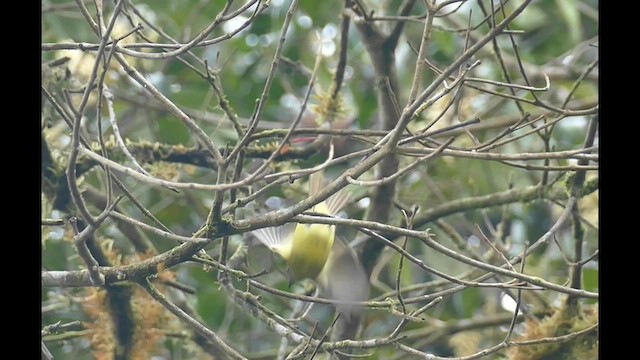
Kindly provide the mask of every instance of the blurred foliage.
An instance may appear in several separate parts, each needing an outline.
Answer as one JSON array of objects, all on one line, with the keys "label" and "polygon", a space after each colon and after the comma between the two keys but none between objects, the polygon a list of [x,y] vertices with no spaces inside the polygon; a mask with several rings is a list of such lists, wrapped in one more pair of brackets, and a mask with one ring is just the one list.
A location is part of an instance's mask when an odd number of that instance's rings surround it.
[{"label": "blurred foliage", "polygon": [[[526,66],[554,67],[570,75],[553,79],[551,90],[540,97],[559,103],[570,91],[577,77],[597,55],[598,0],[543,0],[533,2],[509,28],[524,31],[513,36]],[[324,91],[329,89],[338,60],[342,1],[301,1],[286,38],[283,54],[295,64],[280,61],[260,125],[286,129],[297,116],[319,48],[323,55],[316,86]],[[188,62],[203,72],[202,59],[218,72],[226,99],[240,119],[250,119],[261,96],[290,0],[270,0],[270,6],[236,36],[210,46],[190,49],[197,59],[187,56]],[[402,203],[428,209],[456,200],[539,183],[542,172],[516,168],[500,162],[456,157],[442,157],[418,167],[399,180],[397,198]],[[182,296],[195,310],[204,323],[244,354],[265,353],[274,358],[280,337],[231,302],[217,282],[217,271],[205,272],[201,266],[185,265],[175,268],[177,279],[197,291]],[[233,145],[238,139],[220,104],[210,84],[175,57],[167,60],[144,60],[125,57],[168,98],[193,117],[215,143]],[[114,62],[105,82],[117,98],[115,104],[120,130],[129,140],[195,147],[203,147],[180,121],[133,81]],[[536,241],[555,221],[561,208],[543,199],[526,203],[460,212],[446,218],[472,247],[482,255],[493,252],[484,242],[475,240],[508,219],[504,241],[508,257],[522,253],[526,242]],[[182,191],[178,193],[122,177],[129,190],[164,224],[178,235],[191,236],[204,222],[213,201],[213,193]],[[352,24],[348,41],[348,62],[342,95],[351,129],[373,129],[378,126],[377,87],[374,72],[363,42]],[[210,24],[226,2],[202,0],[130,2],[154,25],[184,44]],[[42,2],[42,43],[99,43],[73,1],[49,0]],[[476,1],[468,1],[452,15],[437,19],[427,56],[434,65],[443,69],[465,50],[465,32],[450,31],[465,27],[472,8],[472,25],[485,18]],[[425,315],[427,324],[479,318],[507,312],[497,304],[500,290],[472,288],[453,294]],[[519,117],[518,109],[511,102],[467,88],[434,129],[477,117],[483,122],[499,117]],[[89,297],[95,302],[97,294],[75,289],[44,288],[42,325],[79,320],[89,323],[97,319],[81,309]],[[48,270],[74,270],[86,268],[74,249],[70,227],[42,226],[42,268]],[[83,89],[95,59],[93,51],[59,50],[42,52],[43,63],[69,57],[62,66],[70,70],[64,81],[43,76],[43,83],[61,89]],[[408,96],[423,28],[422,22],[408,22],[395,55],[402,100]],[[569,268],[553,240],[528,259],[526,273],[560,284],[566,281]],[[496,328],[495,332],[478,339],[477,333],[459,333],[457,338],[442,337],[417,349],[442,355],[468,353],[464,344],[477,350],[503,340],[505,330]],[[70,130],[46,100],[43,104],[44,138],[56,159],[66,159],[70,150]],[[587,117],[572,117],[552,127],[548,144],[554,151],[577,149],[583,145]],[[216,171],[191,165],[154,163],[144,167],[156,176],[174,180],[214,184]],[[165,336],[169,340],[144,354],[169,359],[206,358],[201,350],[179,332]],[[268,208],[267,199],[286,205],[306,197],[299,182],[271,188],[256,204],[237,211],[239,219]],[[258,279],[281,290],[303,291],[299,288],[288,289],[278,259],[266,259],[268,252],[252,248],[247,266],[256,273],[266,267],[272,272]],[[92,359],[89,336],[85,335],[47,343],[55,358]],[[410,240],[409,251],[429,265],[455,276],[470,268]],[[83,119],[83,132],[91,142],[97,142],[98,120],[106,135],[112,134],[105,103],[99,112],[96,96],[92,96]],[[369,310],[363,329],[364,338],[387,335],[398,323],[383,311]],[[96,235],[97,244],[109,243],[125,258],[133,254],[126,237],[113,223],[108,223]],[[597,193],[580,209],[594,226],[587,228],[583,256],[590,256],[597,248]],[[141,32],[151,40],[169,44],[126,5],[132,24],[123,16],[113,33],[124,35],[140,22],[145,26]],[[494,60],[489,46],[476,57],[483,62],[474,76],[505,81],[500,67]],[[546,145],[543,136],[533,135],[499,149],[506,153],[543,151]],[[439,279],[405,260],[401,282],[403,286]],[[597,79],[583,82],[572,97],[585,103],[598,101]],[[292,301],[258,292],[273,311],[285,317],[292,311]],[[419,129],[429,125],[444,109],[445,99],[428,108],[411,126]],[[394,253],[381,273],[379,280],[394,290],[399,257]],[[394,15],[403,1],[362,1],[378,14]],[[597,291],[599,267],[591,262],[583,271],[584,290]],[[223,36],[247,20],[251,13],[246,12],[216,29],[208,38]],[[566,252],[573,255],[571,226],[565,225],[555,236]],[[282,168],[310,167],[325,160],[324,153],[311,158],[276,165]],[[91,170],[81,178],[81,185],[104,188],[104,177]],[[324,331],[330,320],[326,306],[316,306],[311,314]],[[148,237],[159,252],[170,250],[176,244],[149,233]],[[497,43],[509,62],[514,62],[509,36],[499,36]],[[456,244],[443,232],[428,223],[437,241],[455,250]],[[393,346],[373,350],[370,359],[389,359],[397,353]],[[498,135],[503,128],[491,128],[473,133],[481,143]],[[139,220],[144,217],[130,201],[120,203],[121,211]],[[354,203],[346,210],[350,216],[360,218],[365,207]],[[65,218],[64,209],[51,210],[49,206],[43,218]],[[462,133],[453,145],[473,146],[475,140]],[[390,224],[402,224],[402,214],[394,207]],[[155,336],[170,329],[160,323],[146,324],[155,329]],[[418,0],[410,15],[425,14],[424,4]],[[156,303],[145,294],[138,294],[141,307]],[[129,43],[147,42],[136,33],[123,40]],[[472,39],[487,32],[486,23],[470,34]],[[249,159],[244,166],[247,172],[257,169],[257,162]],[[103,2],[108,21],[115,2]],[[231,253],[242,240],[242,236],[232,236]],[[216,259],[219,243],[205,248]],[[437,75],[426,69],[424,79],[426,85]],[[558,293],[546,299],[549,305],[558,306]],[[77,106],[82,95],[72,92],[69,96]],[[411,323],[406,330],[420,330],[424,324]],[[524,105],[525,111],[541,113],[538,107]],[[506,7],[507,13],[521,2],[509,1]],[[378,22],[387,32],[395,22]],[[540,77],[531,81],[533,86],[544,86]],[[556,160],[550,165],[567,165],[568,160]],[[94,17],[93,1],[84,1]],[[592,341],[582,351],[592,355]],[[527,127],[513,133],[516,137],[531,129]],[[561,174],[551,172],[550,181],[556,181]],[[374,287],[372,299],[384,293]],[[360,159],[338,166],[342,170]],[[485,10],[490,9],[489,1],[481,1]],[[237,9],[243,2],[235,1],[231,9]],[[544,161],[530,161],[534,165],[543,165]],[[303,120],[302,128],[314,123]],[[522,81],[515,69],[511,75]],[[42,201],[52,201],[44,192]],[[312,322],[300,325],[310,330]],[[92,207],[94,215],[103,209]],[[361,178],[372,179],[371,172]]]}]

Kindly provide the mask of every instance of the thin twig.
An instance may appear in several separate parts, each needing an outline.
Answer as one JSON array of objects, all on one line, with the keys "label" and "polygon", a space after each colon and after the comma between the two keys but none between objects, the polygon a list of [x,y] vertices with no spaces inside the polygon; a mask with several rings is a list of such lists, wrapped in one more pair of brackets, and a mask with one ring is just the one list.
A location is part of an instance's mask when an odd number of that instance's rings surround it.
[{"label": "thin twig", "polygon": [[113,211],[108,215],[110,216],[128,223],[150,232],[166,239],[176,241],[181,243],[188,242],[210,242],[210,239],[206,238],[189,237],[177,235],[171,232],[168,232],[146,224],[115,211]]},{"label": "thin twig", "polygon": [[[406,314],[406,307],[404,303],[402,298],[402,294],[400,290],[401,278],[402,271],[404,260],[404,256],[401,254],[398,267],[396,279],[396,292],[398,301],[401,305],[403,314]],[[404,210],[402,211],[405,219],[405,223],[408,229],[412,229],[413,224],[413,220],[419,210],[419,206],[414,206],[412,211],[410,215],[405,212]],[[402,250],[406,251],[406,247],[408,239],[409,238],[405,236],[403,240]]]},{"label": "thin twig", "polygon": [[517,271],[501,251],[497,249],[495,245],[491,242],[481,229],[479,225],[476,225],[478,230],[482,236],[481,235],[481,239],[485,241],[490,247],[505,263],[512,271]]},{"label": "thin twig", "polygon": [[[109,118],[114,136],[115,136],[116,142],[125,156],[129,159],[136,169],[142,173],[150,177],[152,177],[137,161],[129,151],[120,133],[116,118],[114,106],[114,95],[105,84],[102,90],[104,97],[107,101],[107,106],[109,114]],[[101,150],[106,151],[103,144],[101,145]]]},{"label": "thin twig", "polygon": [[172,313],[195,330],[222,351],[226,355],[233,359],[247,359],[228,345],[212,331],[171,302],[161,293],[160,293],[150,281],[146,280],[140,283],[140,284],[147,292],[150,295]]},{"label": "thin twig", "polygon": [[319,341],[317,343],[310,357],[310,360],[314,358],[321,346],[327,338],[329,332],[335,324],[341,314],[339,313],[338,313]]},{"label": "thin twig", "polygon": [[77,219],[73,216],[69,221],[73,226],[76,233],[73,239],[79,255],[87,266],[89,273],[89,277],[93,286],[98,286],[104,284],[105,282],[104,276],[99,272],[99,264],[92,254],[87,245],[88,239],[108,216],[111,211],[117,204],[122,197],[120,196],[102,212],[99,216],[92,220],[95,220],[80,232],[77,227]]},{"label": "thin twig", "polygon": [[[422,231],[409,230],[375,222],[359,220],[334,218],[322,216],[297,215],[291,220],[302,223],[316,223],[351,226],[357,228],[371,236],[381,240],[398,252],[403,252],[404,256],[420,267],[439,276],[446,278],[457,283],[469,286],[484,286],[517,288],[519,287],[503,284],[486,284],[463,281],[437,271],[424,264],[422,260],[416,258],[412,255],[403,251],[399,246],[372,231],[372,230],[399,235],[415,237],[431,248],[451,258],[472,266],[498,274],[518,279],[537,286],[581,297],[596,299],[600,296],[596,293],[574,289],[552,283],[538,277],[525,275],[479,261],[453,251],[433,240],[428,232]],[[542,244],[547,242],[551,236],[567,219],[570,211],[565,210],[556,223],[527,250],[529,254]],[[511,260],[511,264],[522,260],[519,256]],[[569,198],[568,204],[575,202],[575,198]]]},{"label": "thin twig", "polygon": [[431,153],[427,155],[421,157],[409,165],[399,170],[391,176],[385,177],[381,179],[369,181],[356,180],[349,176],[345,177],[348,183],[361,186],[378,186],[389,183],[396,180],[399,177],[411,170],[424,161],[428,160],[438,155],[444,151],[446,147],[450,145],[456,138],[451,137],[440,146]]},{"label": "thin twig", "polygon": [[[517,321],[518,314],[520,310],[522,298],[522,292],[519,288],[517,291],[516,308],[513,310],[514,314],[504,341],[506,343],[510,343],[512,334]],[[528,243],[525,241],[523,252],[521,256],[522,260],[521,262],[520,273],[524,273],[525,264],[526,260],[527,247]]]},{"label": "thin twig", "polygon": [[278,44],[275,51],[267,78],[262,93],[252,117],[248,128],[243,137],[238,142],[228,157],[227,161],[232,160],[237,156],[238,152],[246,146],[255,130],[262,115],[266,103],[268,99],[275,74],[279,63],[287,32],[288,29],[298,4],[298,0],[292,0],[284,20]]},{"label": "thin twig", "polygon": [[92,216],[82,198],[81,192],[78,187],[76,175],[76,165],[78,154],[80,147],[80,129],[81,119],[87,106],[90,94],[96,79],[101,56],[105,52],[105,47],[122,7],[124,1],[120,0],[115,7],[113,15],[106,30],[102,37],[94,65],[81,100],[80,106],[74,119],[73,126],[71,153],[69,157],[66,175],[72,201],[76,206],[82,217],[90,226],[95,222]]},{"label": "thin twig", "polygon": [[64,226],[66,223],[67,222],[63,219],[42,219],[41,221],[41,225],[46,226]]}]

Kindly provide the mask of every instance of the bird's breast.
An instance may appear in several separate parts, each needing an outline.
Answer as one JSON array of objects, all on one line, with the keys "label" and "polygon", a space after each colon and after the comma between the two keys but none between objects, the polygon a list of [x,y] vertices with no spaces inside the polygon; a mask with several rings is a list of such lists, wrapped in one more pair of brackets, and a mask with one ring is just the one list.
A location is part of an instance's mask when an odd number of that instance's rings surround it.
[{"label": "bird's breast", "polygon": [[305,225],[307,224],[300,224],[296,227],[289,260],[289,269],[294,281],[306,278],[314,279],[319,274],[326,262],[333,244],[335,237],[335,226],[331,225],[317,224]]}]

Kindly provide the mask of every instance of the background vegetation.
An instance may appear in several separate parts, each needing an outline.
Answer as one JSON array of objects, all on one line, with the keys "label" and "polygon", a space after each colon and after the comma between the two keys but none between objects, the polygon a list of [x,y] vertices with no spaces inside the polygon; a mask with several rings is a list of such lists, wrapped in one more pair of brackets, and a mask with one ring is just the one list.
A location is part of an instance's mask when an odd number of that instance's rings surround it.
[{"label": "background vegetation", "polygon": [[[427,358],[592,359],[598,356],[598,2],[594,0],[485,1],[397,0],[292,1],[288,0],[82,1],[42,1],[42,343],[55,358],[144,359],[307,358],[354,353],[372,359]],[[305,210],[345,186],[354,196],[340,219],[323,219],[338,224],[370,275],[371,293],[355,340],[339,341],[328,336],[335,314],[327,301],[308,307],[314,288],[308,281],[288,287],[282,261],[257,244],[249,230],[294,221],[320,221]],[[318,198],[306,194],[309,173],[320,169],[333,181]]]}]

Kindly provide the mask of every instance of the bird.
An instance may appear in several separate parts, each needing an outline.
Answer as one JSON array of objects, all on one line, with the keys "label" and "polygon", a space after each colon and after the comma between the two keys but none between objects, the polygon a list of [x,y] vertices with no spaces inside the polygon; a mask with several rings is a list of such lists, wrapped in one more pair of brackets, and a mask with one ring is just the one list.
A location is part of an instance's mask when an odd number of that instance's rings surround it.
[{"label": "bird", "polygon": [[[284,226],[262,228],[252,231],[253,235],[273,252],[281,256],[287,264],[287,274],[290,286],[295,282],[305,279],[313,279],[320,288],[322,294],[328,298],[336,301],[335,308],[344,316],[349,317],[362,309],[353,303],[366,300],[369,295],[369,285],[368,278],[355,252],[348,244],[344,236],[336,235],[336,226],[327,224],[306,224],[298,223],[292,231],[292,226]],[[312,207],[310,211],[330,216],[336,216],[350,200],[350,194],[344,189]],[[322,172],[317,172],[310,175],[309,186],[309,197],[316,196],[326,185],[326,181]]]}]

